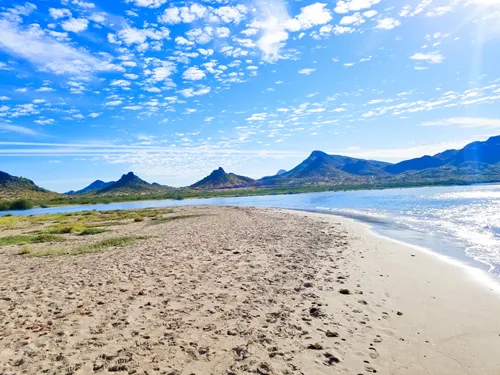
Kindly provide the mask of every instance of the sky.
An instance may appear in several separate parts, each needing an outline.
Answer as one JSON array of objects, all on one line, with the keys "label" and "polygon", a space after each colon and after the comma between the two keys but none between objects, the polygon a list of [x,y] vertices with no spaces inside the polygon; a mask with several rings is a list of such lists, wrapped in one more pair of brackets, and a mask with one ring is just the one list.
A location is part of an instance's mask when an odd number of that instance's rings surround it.
[{"label": "sky", "polygon": [[82,188],[96,179],[115,180],[130,170],[145,180],[173,186],[190,185],[217,168],[255,178],[274,174],[280,169],[292,169],[314,150],[393,162],[434,153],[500,134],[500,0],[354,0],[314,1],[252,0],[244,1],[215,0],[186,2],[161,0],[40,0],[32,3],[0,0],[0,170],[34,180],[38,185],[59,192]]}]

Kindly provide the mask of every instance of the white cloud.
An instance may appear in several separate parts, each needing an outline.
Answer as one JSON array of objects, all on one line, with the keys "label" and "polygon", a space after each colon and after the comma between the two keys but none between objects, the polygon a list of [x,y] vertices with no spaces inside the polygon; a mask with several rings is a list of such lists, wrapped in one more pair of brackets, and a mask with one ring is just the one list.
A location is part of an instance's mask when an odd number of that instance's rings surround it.
[{"label": "white cloud", "polygon": [[56,121],[54,119],[50,118],[48,119],[43,119],[35,120],[34,122],[40,125],[47,125],[52,124]]},{"label": "white cloud", "polygon": [[426,15],[428,17],[435,17],[442,16],[447,13],[452,11],[453,9],[452,7],[448,6],[440,6],[442,7],[437,7],[427,12]]},{"label": "white cloud", "polygon": [[49,12],[52,18],[57,19],[61,18],[70,17],[72,16],[71,12],[67,9],[61,9],[51,8],[50,7]]},{"label": "white cloud", "polygon": [[287,29],[293,32],[308,29],[316,25],[322,25],[328,23],[332,18],[329,10],[325,8],[327,4],[316,3],[302,8],[300,14],[293,19],[289,20],[286,24]]},{"label": "white cloud", "polygon": [[111,86],[126,87],[130,86],[131,84],[132,83],[126,80],[120,79],[116,79],[118,80],[113,80],[110,84]]},{"label": "white cloud", "polygon": [[400,26],[401,22],[398,20],[391,18],[385,18],[377,21],[377,23],[376,28],[379,29],[390,30],[396,27]]},{"label": "white cloud", "polygon": [[280,49],[285,46],[285,43],[288,38],[288,33],[285,28],[285,25],[290,19],[286,6],[281,0],[270,0],[269,2],[259,1],[256,4],[258,8],[258,13],[261,17],[258,22],[253,22],[251,28],[261,29],[262,34],[256,44],[263,54],[263,60],[270,62],[276,62],[280,57]]},{"label": "white cloud", "polygon": [[10,98],[6,96],[0,96],[0,100],[4,101],[9,100],[10,100]]},{"label": "white cloud", "polygon": [[106,20],[106,13],[94,13],[88,18],[91,20],[97,23],[104,23]]},{"label": "white cloud", "polygon": [[94,112],[92,114],[91,112],[88,116],[92,118],[96,118],[100,116],[102,114]]},{"label": "white cloud", "polygon": [[50,71],[56,74],[64,74],[87,75],[97,71],[116,71],[121,69],[108,61],[97,58],[86,51],[77,49],[70,45],[53,39],[44,34],[39,28],[33,26],[27,29],[23,29],[14,24],[4,20],[0,20],[0,49],[4,50],[12,55],[24,58],[44,71]]},{"label": "white cloud", "polygon": [[226,27],[217,27],[215,31],[217,36],[217,37],[222,38],[227,38],[230,34],[230,29]]},{"label": "white cloud", "polygon": [[167,2],[167,0],[126,0],[127,3],[133,3],[135,6],[153,8],[157,8],[161,6]]},{"label": "white cloud", "polygon": [[350,27],[337,25],[332,29],[335,35],[339,35],[348,33],[352,33],[356,30]]},{"label": "white cloud", "polygon": [[375,10],[371,10],[364,12],[363,15],[364,16],[368,18],[374,17],[374,16],[378,14],[379,13]]},{"label": "white cloud", "polygon": [[121,100],[113,100],[115,101],[110,101],[105,103],[106,106],[117,106],[123,103],[122,102]]},{"label": "white cloud", "polygon": [[355,13],[349,16],[345,16],[339,21],[340,25],[359,25],[365,22],[364,18],[362,17],[360,13]]},{"label": "white cloud", "polygon": [[470,3],[481,6],[490,7],[500,7],[500,1],[498,0],[472,0],[468,3]]},{"label": "white cloud", "polygon": [[72,2],[73,4],[78,6],[82,8],[89,9],[91,9],[95,8],[95,4],[92,3],[79,0],[72,0]]},{"label": "white cloud", "polygon": [[200,80],[204,78],[206,76],[204,71],[196,67],[190,67],[182,74],[182,78],[184,79],[191,80]]},{"label": "white cloud", "polygon": [[347,13],[351,11],[357,11],[369,8],[381,2],[381,0],[338,0],[336,6],[337,7],[333,10],[337,13]]},{"label": "white cloud", "polygon": [[179,90],[176,92],[187,98],[195,96],[203,95],[207,94],[211,91],[210,87],[204,87],[198,90],[194,90],[193,88],[189,88],[181,90]]},{"label": "white cloud", "polygon": [[469,117],[455,117],[433,121],[429,121],[421,123],[420,126],[456,126],[462,128],[488,128],[493,129],[500,128],[500,118],[491,118]]},{"label": "white cloud", "polygon": [[25,127],[7,124],[4,124],[0,123],[0,132],[4,131],[7,132],[13,132],[25,135],[38,135],[38,133],[31,129]]},{"label": "white cloud", "polygon": [[215,9],[206,7],[203,5],[194,3],[189,6],[177,7],[170,7],[164,10],[163,14],[158,17],[159,22],[168,24],[191,23],[201,19],[204,19],[212,23],[233,23],[237,24],[246,18],[247,8],[242,4],[234,6],[223,6]]},{"label": "white cloud", "polygon": [[175,64],[171,62],[163,62],[161,67],[154,68],[152,73],[153,77],[152,77],[154,81],[158,82],[163,81],[169,78],[176,70]]},{"label": "white cloud", "polygon": [[297,72],[300,74],[307,75],[309,75],[317,69],[311,68],[303,68],[305,69],[301,69]]},{"label": "white cloud", "polygon": [[[156,40],[166,39],[169,38],[170,32],[167,28],[162,28],[158,30],[147,28],[149,29],[137,29],[132,27],[128,27],[121,30],[117,33],[117,37],[122,40],[125,44],[129,45],[136,44],[141,44],[146,43],[147,39]],[[113,43],[114,35],[112,34],[108,34],[108,40]]]},{"label": "white cloud", "polygon": [[77,19],[71,18],[71,19],[64,21],[61,25],[62,28],[66,31],[74,32],[77,33],[86,30],[88,26],[88,20],[83,18],[79,18]]},{"label": "white cloud", "polygon": [[267,118],[267,113],[254,113],[256,114],[251,114],[253,115],[245,120],[252,122],[250,121],[265,121]]},{"label": "white cloud", "polygon": [[423,61],[427,62],[431,64],[438,64],[443,62],[444,58],[440,53],[436,52],[430,52],[428,53],[416,53],[410,57],[410,59],[419,61]]},{"label": "white cloud", "polygon": [[247,8],[241,4],[233,7],[231,6],[224,6],[216,9],[214,12],[221,20],[222,22],[229,23],[235,23],[237,24],[245,18],[245,14],[247,13]]}]

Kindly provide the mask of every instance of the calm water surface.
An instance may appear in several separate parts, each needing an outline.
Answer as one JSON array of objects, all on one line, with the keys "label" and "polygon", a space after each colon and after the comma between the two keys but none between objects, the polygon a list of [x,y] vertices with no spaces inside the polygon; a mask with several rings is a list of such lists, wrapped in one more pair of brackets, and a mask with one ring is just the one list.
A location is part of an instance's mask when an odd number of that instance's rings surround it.
[{"label": "calm water surface", "polygon": [[178,201],[151,201],[60,207],[11,212],[18,215],[70,212],[93,210],[135,209],[150,207],[196,205],[231,205],[269,207],[308,210],[339,214],[369,223],[377,233],[409,243],[426,247],[440,253],[460,260],[474,266],[488,270],[491,274],[500,279],[500,185],[478,185],[459,187],[442,187],[364,191],[336,192],[254,197],[197,199]]}]

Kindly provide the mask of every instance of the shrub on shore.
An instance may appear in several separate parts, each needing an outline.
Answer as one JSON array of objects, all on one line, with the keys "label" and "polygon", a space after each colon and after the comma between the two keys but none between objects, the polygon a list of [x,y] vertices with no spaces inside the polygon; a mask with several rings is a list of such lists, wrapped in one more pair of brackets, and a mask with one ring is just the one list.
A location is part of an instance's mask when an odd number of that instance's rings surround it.
[{"label": "shrub on shore", "polygon": [[26,199],[16,199],[18,200],[10,201],[0,202],[0,211],[17,210],[27,210],[33,208],[33,206],[32,202]]}]

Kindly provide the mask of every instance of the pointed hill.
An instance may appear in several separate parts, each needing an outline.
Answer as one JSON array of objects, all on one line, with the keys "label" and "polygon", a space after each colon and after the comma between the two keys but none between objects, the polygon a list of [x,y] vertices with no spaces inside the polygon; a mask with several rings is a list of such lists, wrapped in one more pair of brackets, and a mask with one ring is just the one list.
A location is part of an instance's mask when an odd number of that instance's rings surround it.
[{"label": "pointed hill", "polygon": [[238,188],[251,186],[254,182],[254,180],[248,177],[237,175],[233,173],[226,173],[222,167],[220,167],[209,175],[196,183],[190,186],[190,188],[195,189],[204,189],[208,190],[213,189],[217,189]]},{"label": "pointed hill", "polygon": [[350,183],[360,182],[367,177],[381,177],[389,174],[382,169],[390,163],[388,163],[370,160],[366,160],[337,155],[329,155],[321,151],[313,151],[310,156],[297,166],[289,171],[275,176],[265,177],[258,181],[258,185],[303,185]]},{"label": "pointed hill", "polygon": [[22,198],[31,199],[50,199],[59,197],[60,194],[41,188],[32,181],[23,177],[17,177],[0,171],[0,200],[13,200]]},{"label": "pointed hill", "polygon": [[107,186],[101,189],[94,191],[95,194],[100,195],[117,195],[140,194],[145,194],[158,193],[166,190],[168,187],[162,186],[154,185],[147,182],[137,176],[132,172],[123,175],[118,181],[114,182]]},{"label": "pointed hill", "polygon": [[80,190],[76,191],[71,190],[65,193],[67,195],[77,195],[84,194],[90,192],[99,190],[104,188],[114,183],[114,181],[106,182],[105,182],[101,180],[96,180],[86,187]]}]

